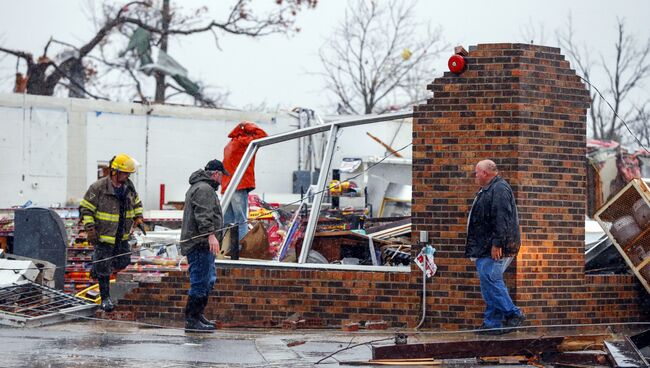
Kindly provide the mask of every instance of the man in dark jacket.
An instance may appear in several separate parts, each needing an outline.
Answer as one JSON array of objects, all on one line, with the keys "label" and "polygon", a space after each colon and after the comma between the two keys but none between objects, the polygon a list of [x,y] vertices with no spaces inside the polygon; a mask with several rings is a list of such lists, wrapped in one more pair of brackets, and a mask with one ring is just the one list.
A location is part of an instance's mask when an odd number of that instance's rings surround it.
[{"label": "man in dark jacket", "polygon": [[482,160],[475,166],[475,181],[481,188],[475,198],[469,213],[465,256],[475,261],[480,281],[481,292],[486,305],[481,333],[490,334],[501,334],[512,330],[492,330],[505,327],[516,327],[522,324],[525,318],[521,311],[515,306],[510,297],[502,275],[519,251],[520,239],[518,213],[513,193],[509,184],[499,176],[496,164],[490,160]]},{"label": "man in dark jacket", "polygon": [[186,319],[185,332],[213,332],[215,328],[213,323],[206,319],[203,313],[208,301],[209,293],[212,289],[216,280],[215,257],[219,250],[222,238],[223,218],[220,202],[216,193],[219,187],[223,175],[231,176],[220,161],[215,159],[208,162],[204,169],[198,170],[191,174],[189,181],[191,186],[186,194],[181,235],[181,253],[187,257],[189,265],[190,287],[188,299],[185,311]]}]

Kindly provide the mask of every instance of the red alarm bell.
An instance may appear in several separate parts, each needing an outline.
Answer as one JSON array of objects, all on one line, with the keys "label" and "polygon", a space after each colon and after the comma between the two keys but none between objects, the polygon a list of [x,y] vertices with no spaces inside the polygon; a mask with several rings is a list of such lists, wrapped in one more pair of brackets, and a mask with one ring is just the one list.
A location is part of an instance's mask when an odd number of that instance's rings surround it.
[{"label": "red alarm bell", "polygon": [[465,69],[466,64],[463,56],[459,54],[453,54],[449,59],[448,64],[449,70],[453,73],[458,74],[462,73]]}]

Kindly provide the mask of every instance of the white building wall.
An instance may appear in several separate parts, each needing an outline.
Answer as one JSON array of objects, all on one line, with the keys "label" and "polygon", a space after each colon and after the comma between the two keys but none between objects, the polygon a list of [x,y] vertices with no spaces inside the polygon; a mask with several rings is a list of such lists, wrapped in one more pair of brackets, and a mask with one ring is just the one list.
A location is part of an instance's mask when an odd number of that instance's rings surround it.
[{"label": "white building wall", "polygon": [[65,109],[0,107],[0,187],[2,191],[0,198],[0,207],[7,207],[24,204],[28,201],[43,206],[55,205],[64,203],[67,184],[67,126],[68,118]]},{"label": "white building wall", "polygon": [[[228,141],[227,134],[243,119],[255,122],[271,135],[296,129],[297,120],[286,113],[269,114],[228,110],[206,109],[184,106],[148,105],[13,94],[0,94],[0,191],[0,207],[20,205],[30,200],[41,205],[77,205],[90,184],[96,180],[98,162],[108,162],[114,154],[123,152],[133,156],[141,164],[138,174],[132,177],[147,209],[158,209],[160,184],[166,185],[166,201],[183,201],[189,175],[212,158],[222,159],[224,146]],[[298,142],[294,140],[260,149],[257,155],[256,170],[257,193],[268,200],[289,197],[276,195],[292,193],[292,172],[298,168]],[[365,134],[366,130],[388,143],[394,140],[393,145],[396,149],[411,141],[411,121],[381,123],[345,129],[340,133],[332,168],[338,168],[343,157],[385,156],[386,150]],[[410,158],[410,147],[402,153]]]}]

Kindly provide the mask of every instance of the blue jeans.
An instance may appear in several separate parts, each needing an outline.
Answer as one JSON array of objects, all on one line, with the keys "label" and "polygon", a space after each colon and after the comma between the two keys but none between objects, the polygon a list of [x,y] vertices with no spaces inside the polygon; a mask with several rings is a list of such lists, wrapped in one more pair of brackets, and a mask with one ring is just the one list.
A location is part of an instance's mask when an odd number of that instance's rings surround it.
[{"label": "blue jeans", "polygon": [[215,255],[207,248],[203,247],[194,247],[187,255],[189,266],[190,286],[189,295],[198,298],[207,297],[212,289],[216,281]]},{"label": "blue jeans", "polygon": [[233,195],[229,207],[225,210],[224,217],[224,224],[237,223],[239,226],[239,240],[241,241],[248,231],[248,190],[236,190]]},{"label": "blue jeans", "polygon": [[511,262],[513,257],[506,257],[496,261],[490,258],[480,258],[476,260],[476,265],[480,281],[480,287],[483,298],[486,303],[486,308],[484,314],[484,321],[483,323],[486,328],[501,328],[503,319],[516,315],[522,315],[520,309],[515,306],[510,297],[507,288],[503,279],[503,274]]}]

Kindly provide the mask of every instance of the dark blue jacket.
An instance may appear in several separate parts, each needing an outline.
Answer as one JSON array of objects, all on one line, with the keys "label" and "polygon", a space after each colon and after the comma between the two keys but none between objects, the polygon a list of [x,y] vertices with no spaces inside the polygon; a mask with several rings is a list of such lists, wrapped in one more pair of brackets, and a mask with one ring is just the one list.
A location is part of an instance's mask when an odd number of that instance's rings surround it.
[{"label": "dark blue jacket", "polygon": [[512,189],[508,183],[498,175],[487,186],[478,192],[471,208],[468,223],[465,256],[469,258],[491,257],[491,247],[495,246],[503,249],[503,256],[516,256],[520,246],[520,235],[518,213]]}]

